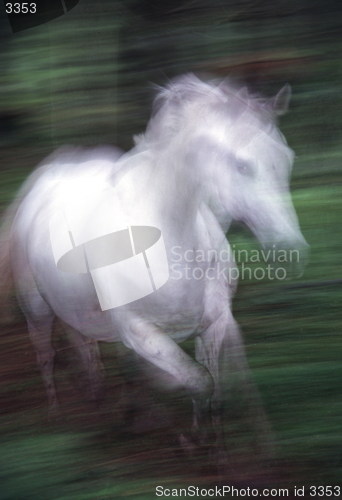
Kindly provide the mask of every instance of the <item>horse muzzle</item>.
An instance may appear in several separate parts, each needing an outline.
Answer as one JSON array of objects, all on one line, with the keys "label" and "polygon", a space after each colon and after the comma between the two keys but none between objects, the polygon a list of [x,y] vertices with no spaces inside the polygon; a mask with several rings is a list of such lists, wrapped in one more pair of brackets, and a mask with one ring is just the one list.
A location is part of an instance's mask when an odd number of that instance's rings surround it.
[{"label": "horse muzzle", "polygon": [[271,265],[276,269],[282,269],[282,275],[286,279],[300,278],[304,273],[305,268],[308,263],[310,254],[310,247],[304,238],[302,237],[298,239],[290,241],[280,241],[275,244],[267,246],[265,251],[267,264]]}]

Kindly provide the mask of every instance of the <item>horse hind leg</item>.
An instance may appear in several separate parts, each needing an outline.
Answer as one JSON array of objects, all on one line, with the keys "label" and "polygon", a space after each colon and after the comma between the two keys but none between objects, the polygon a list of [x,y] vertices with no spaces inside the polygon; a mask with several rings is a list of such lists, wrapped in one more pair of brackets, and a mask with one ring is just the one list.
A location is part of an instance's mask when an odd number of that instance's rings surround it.
[{"label": "horse hind leg", "polygon": [[48,402],[49,414],[54,414],[58,408],[58,402],[54,378],[54,363],[55,351],[53,347],[51,338],[52,334],[52,329],[55,316],[52,310],[44,300],[39,296],[35,296],[34,305],[27,313],[27,308],[25,308],[25,313],[30,339],[35,350],[38,367],[41,373],[47,396]]},{"label": "horse hind leg", "polygon": [[77,330],[68,325],[64,325],[70,342],[78,354],[84,370],[86,374],[87,384],[87,395],[90,401],[97,402],[101,400],[103,395],[104,369],[101,358],[98,342],[83,335]]}]

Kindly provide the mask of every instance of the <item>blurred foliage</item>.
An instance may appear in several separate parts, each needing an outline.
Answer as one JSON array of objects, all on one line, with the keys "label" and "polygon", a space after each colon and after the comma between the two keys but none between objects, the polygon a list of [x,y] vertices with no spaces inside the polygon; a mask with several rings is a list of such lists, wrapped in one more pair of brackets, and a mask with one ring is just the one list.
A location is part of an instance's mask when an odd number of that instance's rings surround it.
[{"label": "blurred foliage", "polygon": [[[263,0],[213,0],[210,4],[202,0],[167,2],[128,0],[82,1],[68,14],[47,24],[11,35],[6,17],[0,19],[0,144],[2,148],[0,172],[0,207],[6,206],[25,177],[45,155],[61,144],[115,144],[129,149],[132,135],[143,130],[149,115],[154,84],[163,84],[176,74],[194,71],[245,81],[255,90],[271,96],[287,81],[294,87],[291,111],[282,121],[282,129],[297,156],[292,185],[293,197],[304,234],[311,247],[310,262],[303,277],[292,282],[242,281],[234,303],[235,313],[244,333],[249,360],[275,432],[277,448],[275,481],[290,487],[296,484],[336,484],[340,480],[342,440],[341,363],[341,221],[342,215],[341,150],[341,3],[333,0],[293,0],[270,2]],[[57,362],[57,378],[66,417],[54,424],[44,423],[45,399],[23,322],[19,321],[1,336],[2,358],[1,398],[3,407],[0,464],[0,499],[40,499],[151,498],[156,484],[180,486],[201,481],[212,482],[194,461],[179,458],[173,441],[163,450],[161,443],[167,433],[157,425],[154,433],[124,434],[115,420],[123,421],[118,409],[121,391],[113,346],[102,346],[108,380],[107,401],[100,412],[79,402],[70,380],[71,364],[65,362],[62,347]],[[250,453],[242,430],[229,427],[226,432],[237,448],[237,463]],[[231,233],[231,241],[244,248],[257,248],[250,235],[239,230]],[[241,480],[252,487],[253,474],[242,466],[227,481]],[[174,401],[176,411],[185,402]]]}]

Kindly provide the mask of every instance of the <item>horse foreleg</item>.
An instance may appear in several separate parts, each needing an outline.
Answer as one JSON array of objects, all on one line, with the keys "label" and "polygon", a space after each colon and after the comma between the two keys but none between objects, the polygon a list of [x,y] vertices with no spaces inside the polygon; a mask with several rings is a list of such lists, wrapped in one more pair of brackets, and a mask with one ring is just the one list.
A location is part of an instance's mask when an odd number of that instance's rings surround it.
[{"label": "horse foreleg", "polygon": [[238,325],[229,311],[223,314],[215,321],[208,328],[196,341],[196,359],[206,367],[212,375],[214,382],[214,390],[211,405],[213,426],[215,430],[218,445],[224,442],[223,427],[224,403],[227,396],[227,389],[231,390],[235,385],[238,399],[242,400],[242,418],[247,419],[256,432],[267,455],[271,455],[272,443],[272,433],[260,399],[258,391],[253,381],[248,364],[240,330]]},{"label": "horse foreleg", "polygon": [[[226,462],[226,452],[224,442],[224,434],[222,418],[223,414],[223,374],[225,363],[224,354],[227,350],[228,330],[228,326],[227,315],[223,313],[218,319],[211,324],[201,335],[196,338],[195,349],[196,360],[208,369],[214,382],[214,388],[211,399],[208,403],[211,421],[209,429],[213,435],[211,437],[211,443],[214,447],[217,460]],[[198,409],[198,405],[194,401],[194,428],[199,428],[199,416],[203,416],[203,411]]]},{"label": "horse foreleg", "polygon": [[211,398],[213,390],[213,381],[212,377],[206,368],[196,362],[187,354],[167,335],[154,326],[141,321],[132,322],[122,335],[122,340],[125,345],[133,350],[143,358],[172,376],[176,380],[177,384],[187,390],[197,408],[198,420],[199,425],[202,425],[208,413],[208,403]]}]

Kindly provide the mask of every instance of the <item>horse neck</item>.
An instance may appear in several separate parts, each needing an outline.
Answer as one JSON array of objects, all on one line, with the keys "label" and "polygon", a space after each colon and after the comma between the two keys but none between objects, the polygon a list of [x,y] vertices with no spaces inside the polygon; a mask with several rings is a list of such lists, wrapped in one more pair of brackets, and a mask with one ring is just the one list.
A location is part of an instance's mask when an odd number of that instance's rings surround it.
[{"label": "horse neck", "polygon": [[182,233],[180,237],[186,237],[186,232],[193,233],[194,228],[198,221],[198,214],[202,218],[208,229],[215,226],[215,230],[223,235],[227,233],[232,222],[232,216],[227,212],[227,208],[221,203],[218,186],[220,179],[213,177],[213,172],[209,170],[207,164],[191,165],[184,158],[169,151],[158,156],[153,168],[156,189],[159,194],[158,200],[159,208],[170,220]]},{"label": "horse neck", "polygon": [[178,155],[172,155],[171,151],[161,153],[155,157],[151,170],[152,176],[156,194],[156,210],[158,210],[173,222],[179,221],[178,227],[182,230],[185,231],[194,224],[202,201],[201,196],[202,192],[199,178],[190,169],[182,157]]},{"label": "horse neck", "polygon": [[[138,191],[144,186],[143,191],[149,193],[148,197],[154,213],[162,219],[166,227],[172,228],[174,235],[180,239],[187,239],[187,234],[193,234],[199,215],[205,212],[206,225],[220,227],[224,234],[227,231],[232,219],[227,217],[223,209],[210,201],[218,199],[215,180],[210,177],[205,165],[195,165],[189,164],[186,158],[178,152],[183,149],[170,146],[156,150],[150,148],[144,148],[144,153],[132,150],[133,156],[129,156],[129,165],[131,166],[132,182],[137,187]],[[134,165],[139,166],[143,164],[143,168],[139,170],[139,177],[137,181]]]}]

